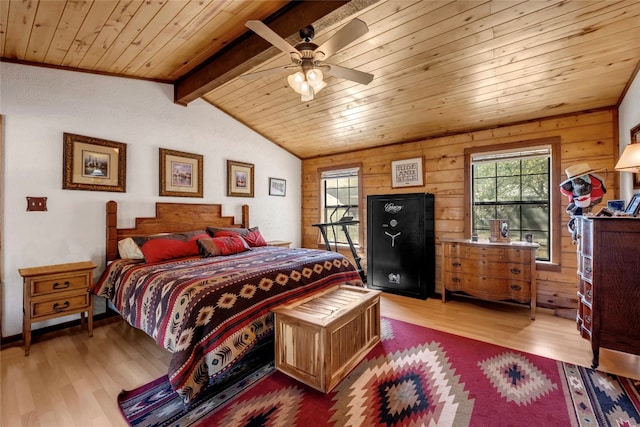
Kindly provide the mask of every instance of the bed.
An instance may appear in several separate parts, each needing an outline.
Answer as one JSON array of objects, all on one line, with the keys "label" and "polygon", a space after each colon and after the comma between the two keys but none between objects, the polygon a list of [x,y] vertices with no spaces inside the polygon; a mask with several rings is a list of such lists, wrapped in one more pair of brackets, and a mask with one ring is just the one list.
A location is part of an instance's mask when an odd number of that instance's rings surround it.
[{"label": "bed", "polygon": [[[252,241],[247,233],[260,234],[259,229],[249,227],[249,207],[242,206],[242,223],[235,223],[235,218],[222,216],[222,205],[205,204],[156,203],[156,217],[136,218],[134,228],[117,228],[117,202],[109,201],[106,208],[106,244],[107,266],[100,279],[89,289],[94,294],[108,299],[127,322],[151,336],[158,344],[172,353],[168,376],[174,390],[189,404],[204,390],[214,385],[258,345],[273,339],[273,320],[270,309],[283,303],[338,284],[363,285],[358,272],[347,258],[335,252],[304,248],[294,249],[264,245],[259,239]],[[168,260],[158,256],[146,242],[158,243],[185,234],[182,246],[192,248],[197,243],[198,253],[170,255]],[[218,253],[221,241],[238,243],[236,232],[245,236],[242,250]],[[133,240],[137,249],[144,249],[144,259],[137,259],[131,254],[118,245]],[[212,245],[215,253],[205,251]]]}]

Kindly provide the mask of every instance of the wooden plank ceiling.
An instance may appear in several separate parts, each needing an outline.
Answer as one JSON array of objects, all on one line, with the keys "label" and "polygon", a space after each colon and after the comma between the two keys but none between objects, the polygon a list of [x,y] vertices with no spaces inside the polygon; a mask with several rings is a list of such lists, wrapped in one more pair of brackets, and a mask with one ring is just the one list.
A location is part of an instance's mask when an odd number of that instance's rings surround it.
[{"label": "wooden plank ceiling", "polygon": [[[177,103],[186,104],[199,96],[300,158],[306,158],[438,136],[616,105],[638,70],[640,58],[640,0],[515,1],[353,0],[349,2],[309,2],[218,0],[86,0],[0,0],[0,54],[2,60],[174,83]],[[329,76],[328,86],[311,101],[305,102],[287,85],[286,75],[269,76],[253,81],[238,78],[239,74],[289,64],[289,58],[243,26],[248,19],[263,20],[294,45],[299,41],[297,30],[311,23],[316,29],[315,43],[321,44],[356,16],[370,26],[367,34],[332,56],[328,62],[376,75],[368,86]]]}]

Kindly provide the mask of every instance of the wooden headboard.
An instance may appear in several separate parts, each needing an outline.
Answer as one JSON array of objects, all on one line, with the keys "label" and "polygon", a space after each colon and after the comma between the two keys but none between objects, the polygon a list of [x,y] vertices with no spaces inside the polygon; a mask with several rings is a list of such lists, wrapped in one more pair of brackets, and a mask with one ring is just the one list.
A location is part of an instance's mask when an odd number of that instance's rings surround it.
[{"label": "wooden headboard", "polygon": [[156,203],[156,217],[135,218],[135,228],[117,228],[117,202],[109,201],[106,205],[106,260],[111,261],[118,258],[118,241],[127,237],[142,236],[161,233],[183,232],[200,229],[204,229],[208,226],[223,227],[242,227],[249,228],[249,205],[242,205],[242,223],[236,225],[234,216],[222,216],[222,204]]}]

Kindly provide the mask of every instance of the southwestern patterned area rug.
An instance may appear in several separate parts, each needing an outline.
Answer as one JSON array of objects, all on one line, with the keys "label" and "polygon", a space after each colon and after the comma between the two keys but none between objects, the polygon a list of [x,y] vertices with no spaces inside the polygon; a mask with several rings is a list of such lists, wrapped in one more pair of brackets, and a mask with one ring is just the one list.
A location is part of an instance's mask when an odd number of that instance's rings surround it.
[{"label": "southwestern patterned area rug", "polygon": [[276,371],[268,364],[240,381],[206,397],[187,410],[177,395],[171,391],[167,378],[162,378],[132,391],[123,391],[118,399],[123,415],[131,426],[287,426],[453,426],[640,426],[640,382],[553,360],[424,328],[399,321],[382,318],[383,339],[353,371],[329,394],[322,394]]}]

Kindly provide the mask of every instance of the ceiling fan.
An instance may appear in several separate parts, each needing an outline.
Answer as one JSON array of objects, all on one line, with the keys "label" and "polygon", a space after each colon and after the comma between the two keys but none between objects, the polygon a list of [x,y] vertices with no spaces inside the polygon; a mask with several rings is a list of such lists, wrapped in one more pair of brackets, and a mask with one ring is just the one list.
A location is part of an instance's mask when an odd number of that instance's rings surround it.
[{"label": "ceiling fan", "polygon": [[298,70],[288,76],[288,84],[300,95],[303,102],[312,100],[319,91],[326,86],[324,79],[324,73],[366,85],[372,81],[374,75],[368,73],[323,62],[338,51],[351,43],[368,32],[367,24],[359,19],[354,19],[338,31],[328,40],[320,46],[312,42],[315,33],[314,28],[310,25],[299,31],[301,42],[293,46],[260,21],[254,20],[247,21],[246,26],[260,36],[291,57],[291,65],[282,66],[239,76],[245,79],[255,79],[270,75],[288,72],[292,70]]}]

